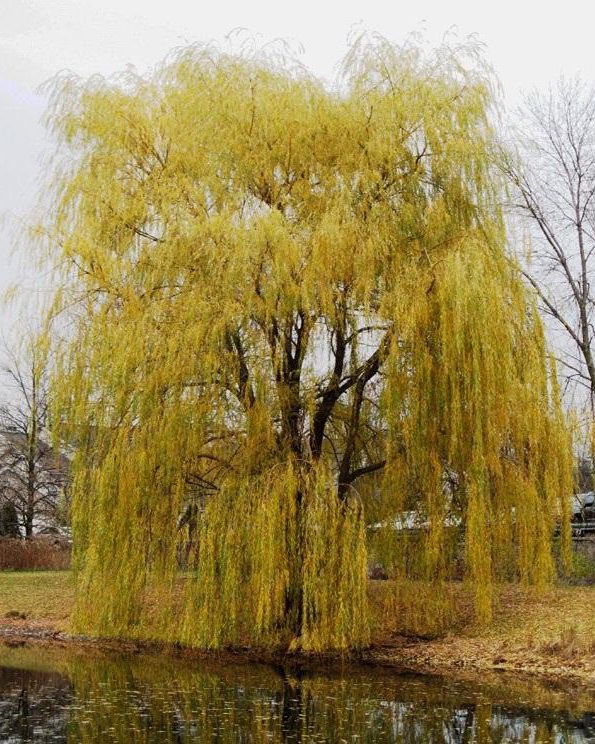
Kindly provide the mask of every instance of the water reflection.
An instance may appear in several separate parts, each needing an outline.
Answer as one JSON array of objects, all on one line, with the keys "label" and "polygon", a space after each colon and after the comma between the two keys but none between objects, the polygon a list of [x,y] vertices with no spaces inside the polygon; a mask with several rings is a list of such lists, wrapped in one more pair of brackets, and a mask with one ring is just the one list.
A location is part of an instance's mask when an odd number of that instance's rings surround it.
[{"label": "water reflection", "polygon": [[508,679],[496,684],[480,686],[438,678],[380,673],[365,669],[346,669],[339,673],[308,673],[250,665],[231,666],[190,662],[161,657],[65,656],[50,650],[33,649],[0,649],[0,742],[116,742],[120,743],[247,742],[528,742],[595,742],[595,718],[590,712],[593,695],[533,687]]},{"label": "water reflection", "polygon": [[[0,667],[0,742],[23,742],[34,741],[45,742],[66,741],[66,730],[70,715],[69,709],[72,699],[72,686],[67,677],[55,672],[31,671],[24,669]],[[3,657],[0,650],[0,662]]]}]

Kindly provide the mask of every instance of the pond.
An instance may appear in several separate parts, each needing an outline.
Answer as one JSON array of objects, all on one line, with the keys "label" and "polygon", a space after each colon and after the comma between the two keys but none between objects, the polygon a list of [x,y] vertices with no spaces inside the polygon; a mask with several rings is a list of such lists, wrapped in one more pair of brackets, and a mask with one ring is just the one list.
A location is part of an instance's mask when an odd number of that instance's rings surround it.
[{"label": "pond", "polygon": [[538,681],[493,675],[482,682],[403,673],[353,666],[312,671],[247,664],[216,663],[153,655],[127,655],[37,647],[13,648],[0,646],[0,742],[112,742],[133,743],[238,742],[579,742],[595,740],[595,692],[586,688],[546,685]]}]

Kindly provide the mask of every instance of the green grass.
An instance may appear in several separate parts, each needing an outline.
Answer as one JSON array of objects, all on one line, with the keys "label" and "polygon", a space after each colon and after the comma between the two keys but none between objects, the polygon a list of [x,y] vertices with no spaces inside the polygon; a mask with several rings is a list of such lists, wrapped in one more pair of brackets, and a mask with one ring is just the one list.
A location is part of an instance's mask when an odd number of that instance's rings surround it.
[{"label": "green grass", "polygon": [[9,571],[0,573],[0,621],[9,622],[8,613],[23,613],[28,623],[50,625],[60,630],[66,630],[74,601],[74,579],[71,571]]}]

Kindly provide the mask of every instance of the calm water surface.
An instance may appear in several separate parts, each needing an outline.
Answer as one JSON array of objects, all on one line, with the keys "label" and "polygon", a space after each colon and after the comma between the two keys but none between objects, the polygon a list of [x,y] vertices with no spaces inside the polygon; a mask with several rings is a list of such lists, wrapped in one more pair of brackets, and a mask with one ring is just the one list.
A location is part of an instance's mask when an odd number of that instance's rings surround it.
[{"label": "calm water surface", "polygon": [[140,655],[126,656],[0,646],[0,742],[117,742],[122,743],[255,742],[595,742],[595,692],[585,688],[551,687],[506,676],[468,682],[352,667],[341,670],[308,672],[244,664],[237,666]]}]

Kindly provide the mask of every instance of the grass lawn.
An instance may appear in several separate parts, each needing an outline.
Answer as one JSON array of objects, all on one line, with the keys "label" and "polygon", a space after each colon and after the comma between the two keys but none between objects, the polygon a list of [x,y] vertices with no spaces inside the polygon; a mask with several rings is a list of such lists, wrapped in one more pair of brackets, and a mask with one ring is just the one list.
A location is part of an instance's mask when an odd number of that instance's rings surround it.
[{"label": "grass lawn", "polygon": [[0,571],[0,621],[5,624],[14,621],[16,613],[24,614],[27,624],[50,626],[63,631],[68,630],[68,623],[74,600],[74,581],[71,571]]}]

